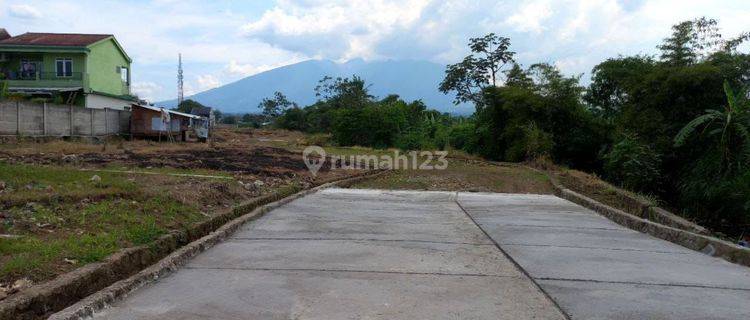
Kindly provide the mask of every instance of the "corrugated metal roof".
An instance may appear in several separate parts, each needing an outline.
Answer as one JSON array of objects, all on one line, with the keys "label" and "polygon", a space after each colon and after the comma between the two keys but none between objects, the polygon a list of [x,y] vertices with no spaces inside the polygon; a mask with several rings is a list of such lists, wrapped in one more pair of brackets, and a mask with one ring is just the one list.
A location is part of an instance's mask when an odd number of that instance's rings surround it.
[{"label": "corrugated metal roof", "polygon": [[180,112],[172,110],[171,110],[161,107],[147,105],[135,104],[133,106],[141,107],[142,108],[147,109],[158,112],[167,111],[168,113],[186,117],[190,118],[199,119],[203,118],[203,117],[195,115]]},{"label": "corrugated metal roof", "polygon": [[25,33],[20,35],[6,39],[0,41],[0,45],[19,45],[42,46],[60,46],[81,47],[89,45],[112,36],[109,34],[75,34],[53,33]]}]

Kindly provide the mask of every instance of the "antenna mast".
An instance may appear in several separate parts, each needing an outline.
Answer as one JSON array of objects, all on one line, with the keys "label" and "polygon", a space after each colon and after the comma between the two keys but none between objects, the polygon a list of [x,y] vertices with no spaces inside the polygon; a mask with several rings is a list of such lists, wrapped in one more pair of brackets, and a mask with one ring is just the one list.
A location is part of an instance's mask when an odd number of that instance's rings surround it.
[{"label": "antenna mast", "polygon": [[183,73],[182,64],[181,53],[179,53],[178,56],[178,73],[177,77],[178,91],[178,106],[181,105],[184,100],[183,81]]}]

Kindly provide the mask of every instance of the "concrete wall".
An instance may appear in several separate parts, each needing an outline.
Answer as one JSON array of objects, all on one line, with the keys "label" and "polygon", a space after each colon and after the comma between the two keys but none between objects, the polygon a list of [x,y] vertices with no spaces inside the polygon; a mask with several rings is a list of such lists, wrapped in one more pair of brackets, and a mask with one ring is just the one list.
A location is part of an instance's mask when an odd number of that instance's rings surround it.
[{"label": "concrete wall", "polygon": [[13,102],[5,101],[0,103],[0,135],[43,136],[102,136],[129,133],[130,111],[108,109],[91,109],[74,106],[47,104],[34,104],[23,102]]},{"label": "concrete wall", "polygon": [[101,109],[107,108],[119,110],[124,110],[125,108],[130,106],[133,102],[131,101],[109,97],[92,93],[90,93],[85,95],[86,103],[85,102],[86,108],[90,108]]}]

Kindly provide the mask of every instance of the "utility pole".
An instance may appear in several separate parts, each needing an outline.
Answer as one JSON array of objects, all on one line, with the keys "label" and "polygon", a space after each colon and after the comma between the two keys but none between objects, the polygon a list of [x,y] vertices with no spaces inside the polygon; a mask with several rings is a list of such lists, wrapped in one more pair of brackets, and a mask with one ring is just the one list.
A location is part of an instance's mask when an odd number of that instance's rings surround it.
[{"label": "utility pole", "polygon": [[179,53],[178,56],[178,73],[177,77],[178,83],[178,106],[180,106],[184,100],[183,81],[183,73],[182,64],[181,53]]}]

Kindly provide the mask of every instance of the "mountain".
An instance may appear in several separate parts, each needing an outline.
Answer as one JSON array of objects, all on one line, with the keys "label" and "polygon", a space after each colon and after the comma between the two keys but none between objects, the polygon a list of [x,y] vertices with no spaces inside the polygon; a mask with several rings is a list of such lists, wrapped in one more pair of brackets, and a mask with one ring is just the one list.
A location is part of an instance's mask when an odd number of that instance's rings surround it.
[{"label": "mountain", "polygon": [[[431,109],[458,114],[471,114],[474,110],[473,106],[466,104],[455,106],[452,102],[453,96],[439,92],[438,87],[444,76],[445,66],[431,62],[410,60],[396,61],[392,60],[367,62],[359,58],[342,64],[327,60],[310,60],[277,68],[241,79],[235,82],[202,92],[186,98],[195,100],[203,104],[217,108],[225,113],[259,113],[258,105],[263,98],[270,97],[277,91],[284,93],[288,98],[302,106],[310,105],[316,101],[314,89],[320,79],[327,75],[334,77],[351,77],[356,75],[364,79],[370,87],[370,93],[378,98],[382,98],[390,94],[397,94],[407,101],[421,99]],[[158,102],[157,105],[168,107],[176,107],[176,100]]]}]

